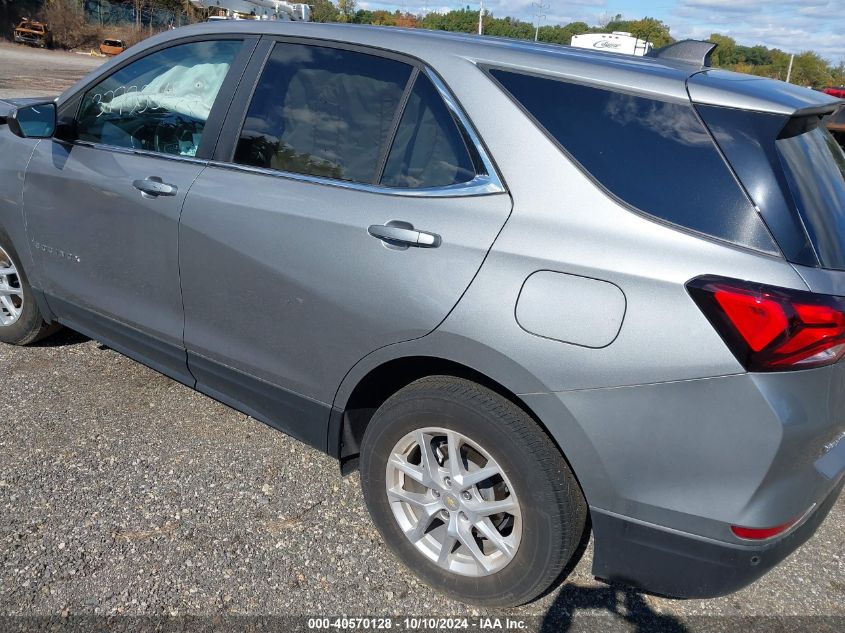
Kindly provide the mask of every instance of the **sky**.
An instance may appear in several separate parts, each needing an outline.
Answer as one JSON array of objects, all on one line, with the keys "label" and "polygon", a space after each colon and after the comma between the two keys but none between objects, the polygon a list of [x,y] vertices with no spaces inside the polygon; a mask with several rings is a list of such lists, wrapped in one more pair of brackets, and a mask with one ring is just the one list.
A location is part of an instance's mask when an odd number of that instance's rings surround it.
[{"label": "sky", "polygon": [[[745,46],[760,44],[796,53],[812,49],[835,63],[845,60],[845,2],[840,0],[484,0],[485,7],[498,17],[512,16],[534,23],[538,1],[544,4],[542,24],[563,24],[575,21],[584,21],[591,25],[598,24],[600,16],[621,14],[629,20],[648,16],[660,19],[671,26],[671,33],[676,39],[691,38],[705,38],[715,32],[732,37]],[[393,10],[397,8],[415,13],[430,11],[446,11],[466,6],[477,7],[480,0],[357,0],[359,8]]]}]

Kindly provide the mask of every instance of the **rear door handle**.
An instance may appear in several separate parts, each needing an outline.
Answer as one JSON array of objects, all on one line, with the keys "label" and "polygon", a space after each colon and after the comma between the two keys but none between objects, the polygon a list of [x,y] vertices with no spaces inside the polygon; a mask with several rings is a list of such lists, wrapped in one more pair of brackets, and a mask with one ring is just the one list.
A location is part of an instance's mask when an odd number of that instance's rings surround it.
[{"label": "rear door handle", "polygon": [[177,193],[177,187],[168,183],[164,183],[160,177],[154,176],[133,181],[133,187],[139,190],[145,198],[154,198],[160,196],[175,196]]},{"label": "rear door handle", "polygon": [[399,221],[391,221],[383,225],[372,225],[367,229],[370,235],[384,242],[387,246],[395,249],[404,250],[410,247],[425,248],[438,248],[442,242],[441,237],[437,234],[416,230],[411,223]]}]

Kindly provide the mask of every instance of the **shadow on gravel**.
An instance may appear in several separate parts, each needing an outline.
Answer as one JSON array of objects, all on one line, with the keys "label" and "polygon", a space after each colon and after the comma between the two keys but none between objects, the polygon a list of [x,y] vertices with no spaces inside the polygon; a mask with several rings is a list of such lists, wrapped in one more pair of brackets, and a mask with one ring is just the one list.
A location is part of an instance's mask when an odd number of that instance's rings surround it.
[{"label": "shadow on gravel", "polygon": [[[679,620],[672,616],[658,613],[649,606],[643,594],[627,587],[606,586],[602,587],[585,587],[569,584],[564,586],[542,621],[540,633],[563,633],[570,630],[573,625],[573,618],[577,610],[589,610],[594,612],[584,618],[579,618],[577,630],[629,631],[637,633],[686,633],[690,630]],[[595,628],[585,624],[592,619],[597,620],[594,624]],[[614,616],[609,623],[607,616]]]},{"label": "shadow on gravel", "polygon": [[90,339],[82,334],[66,328],[63,328],[58,332],[29,346],[34,347],[54,348],[75,345],[89,341]]}]

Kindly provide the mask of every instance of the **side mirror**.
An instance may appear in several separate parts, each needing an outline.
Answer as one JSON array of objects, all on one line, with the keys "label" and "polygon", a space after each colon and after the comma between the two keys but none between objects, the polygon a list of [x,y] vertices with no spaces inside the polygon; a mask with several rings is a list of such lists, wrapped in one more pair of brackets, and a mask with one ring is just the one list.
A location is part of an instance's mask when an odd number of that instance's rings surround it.
[{"label": "side mirror", "polygon": [[20,106],[11,112],[6,121],[11,132],[22,138],[51,138],[55,132],[57,124],[57,110],[54,102],[46,102],[37,104]]}]

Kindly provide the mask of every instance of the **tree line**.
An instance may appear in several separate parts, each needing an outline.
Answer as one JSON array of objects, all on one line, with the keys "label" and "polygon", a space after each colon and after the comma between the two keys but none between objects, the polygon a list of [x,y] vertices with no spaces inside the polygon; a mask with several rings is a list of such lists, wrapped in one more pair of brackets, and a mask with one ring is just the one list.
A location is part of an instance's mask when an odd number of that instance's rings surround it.
[{"label": "tree line", "polygon": [[[521,39],[537,39],[544,43],[569,44],[573,35],[599,32],[626,31],[659,47],[674,42],[669,26],[660,20],[649,17],[633,20],[624,19],[622,15],[605,16],[592,26],[582,21],[565,24],[543,24],[537,29],[535,24],[512,17],[498,17],[486,10],[482,18],[484,34]],[[305,0],[312,8],[312,20],[319,22],[339,22],[429,29],[470,33],[477,33],[479,14],[477,9],[467,6],[462,9],[418,15],[410,12],[360,9],[355,0]],[[783,80],[787,78],[791,54],[776,48],[740,45],[732,38],[714,32],[709,39],[719,45],[712,58],[713,66]],[[59,44],[68,47],[78,46],[86,29],[79,27],[80,16],[68,10],[75,7],[80,12],[86,5],[86,0],[0,0],[0,23],[10,24],[14,16],[42,14],[54,17],[56,30],[67,34],[66,42]],[[817,88],[845,84],[845,63],[832,64],[817,53],[808,50],[795,54],[790,78],[793,83]],[[205,19],[202,11],[197,11],[188,0],[110,0],[112,4],[132,5],[137,21],[157,10],[169,11],[191,20]],[[136,23],[139,38],[144,24]],[[89,12],[88,21],[96,19]]]},{"label": "tree line", "polygon": [[[623,31],[650,42],[657,48],[675,42],[669,26],[660,20],[649,17],[633,20],[624,19],[622,15],[606,16],[595,25],[591,26],[584,22],[575,22],[564,25],[541,25],[538,30],[535,24],[511,17],[497,17],[486,10],[482,18],[483,30],[486,35],[525,39],[537,39],[544,43],[569,44],[573,35],[602,32]],[[478,28],[479,11],[470,7],[443,13],[433,12],[423,15],[397,11],[358,9],[355,0],[309,0],[308,4],[312,7],[312,20],[320,22],[339,22],[420,28],[469,33],[476,33]],[[717,67],[783,80],[787,78],[791,55],[779,49],[762,46],[743,46],[730,37],[714,33],[707,39],[719,45],[712,58],[712,64]],[[790,79],[793,83],[817,88],[845,84],[845,63],[832,64],[815,52],[808,50],[795,54]]]}]

